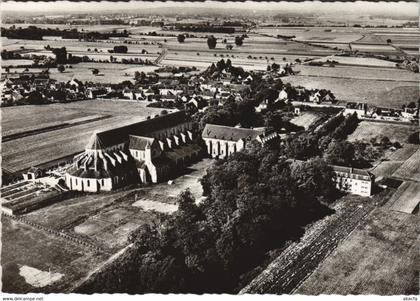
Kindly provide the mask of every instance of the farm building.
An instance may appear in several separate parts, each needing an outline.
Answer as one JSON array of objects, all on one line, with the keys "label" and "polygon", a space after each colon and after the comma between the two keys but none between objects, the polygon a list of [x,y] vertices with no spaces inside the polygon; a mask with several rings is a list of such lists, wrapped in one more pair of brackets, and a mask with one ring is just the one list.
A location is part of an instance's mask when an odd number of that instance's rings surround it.
[{"label": "farm building", "polygon": [[245,148],[247,143],[253,140],[259,141],[262,145],[279,137],[276,132],[268,132],[264,129],[251,129],[230,127],[210,124],[206,124],[202,134],[202,137],[206,144],[207,148],[207,153],[214,158],[224,158]]},{"label": "farm building", "polygon": [[167,179],[176,168],[181,168],[199,156],[201,149],[195,140],[191,121],[184,111],[179,111],[174,113],[157,117],[140,122],[121,127],[94,133],[82,154],[75,156],[73,165],[65,175],[65,181],[70,190],[93,192],[108,191],[125,185],[131,182],[154,183]]},{"label": "farm building", "polygon": [[333,165],[332,168],[336,175],[336,184],[338,189],[343,191],[362,196],[371,196],[373,188],[374,180],[374,175],[365,170],[348,167],[337,166]]}]

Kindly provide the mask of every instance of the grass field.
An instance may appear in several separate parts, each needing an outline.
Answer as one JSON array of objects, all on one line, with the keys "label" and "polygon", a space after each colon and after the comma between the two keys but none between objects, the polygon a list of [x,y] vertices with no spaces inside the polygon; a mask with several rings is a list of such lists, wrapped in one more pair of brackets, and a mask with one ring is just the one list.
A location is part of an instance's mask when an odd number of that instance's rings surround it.
[{"label": "grass field", "polygon": [[[143,120],[148,116],[153,116],[160,113],[160,109],[146,108],[146,104],[126,102],[90,100],[64,104],[56,104],[40,106],[33,106],[22,109],[24,113],[22,117],[19,112],[20,107],[7,107],[1,109],[3,118],[2,122],[7,124],[7,131],[27,128],[25,121],[32,109],[36,114],[29,118],[31,127],[39,127],[52,121],[56,120],[55,112],[67,112],[63,116],[72,116],[75,118],[81,116],[104,114],[114,115],[106,119],[86,123],[66,128],[24,137],[2,143],[2,163],[4,167],[11,171],[17,171],[21,170],[75,153],[83,150],[90,136],[94,130],[104,129],[131,123]],[[69,113],[73,111],[73,115]]]},{"label": "grass field", "polygon": [[416,131],[417,127],[414,125],[392,124],[379,122],[361,121],[356,129],[347,139],[352,142],[357,140],[370,141],[370,139],[381,135],[386,136],[393,142],[397,141],[403,144],[407,140],[409,135]]},{"label": "grass field", "polygon": [[371,105],[386,107],[399,108],[404,104],[417,100],[419,96],[418,83],[414,82],[394,81],[385,81],[361,79],[354,79],[325,77],[303,76],[289,76],[282,78],[282,81],[297,86],[302,86],[309,89],[326,89],[332,91],[338,100],[354,102],[365,102]]},{"label": "grass field", "polygon": [[379,208],[372,212],[365,222],[354,231],[320,266],[301,286],[295,293],[300,294],[338,294],[342,295],[353,294],[402,295],[418,293],[418,287],[417,257],[418,251],[416,242],[419,232],[417,216],[393,211],[383,208]]}]

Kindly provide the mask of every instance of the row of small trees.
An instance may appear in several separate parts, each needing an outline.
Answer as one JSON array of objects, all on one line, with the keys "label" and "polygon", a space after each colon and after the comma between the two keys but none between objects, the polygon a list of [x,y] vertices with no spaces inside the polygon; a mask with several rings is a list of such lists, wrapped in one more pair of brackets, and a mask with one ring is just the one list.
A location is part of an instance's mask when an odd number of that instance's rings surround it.
[{"label": "row of small trees", "polygon": [[[212,35],[209,35],[207,39],[207,44],[210,50],[211,49],[215,49],[217,44],[217,38]],[[243,42],[246,36],[247,35],[244,35],[240,36],[236,36],[235,39],[235,45],[238,46],[238,47],[243,45]],[[179,34],[177,37],[177,41],[180,43],[184,43],[185,42],[186,36],[183,34]],[[226,48],[230,50],[234,47],[230,44],[229,43],[226,47]],[[227,41],[225,38],[222,42],[226,45]]]}]

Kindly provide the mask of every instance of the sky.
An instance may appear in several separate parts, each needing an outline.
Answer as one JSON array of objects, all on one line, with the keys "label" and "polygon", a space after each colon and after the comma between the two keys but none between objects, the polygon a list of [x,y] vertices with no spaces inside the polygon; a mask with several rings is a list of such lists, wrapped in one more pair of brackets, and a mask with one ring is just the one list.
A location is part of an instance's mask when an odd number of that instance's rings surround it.
[{"label": "sky", "polygon": [[370,14],[411,15],[416,16],[418,13],[418,2],[369,2],[365,1],[347,2],[329,2],[325,3],[318,1],[290,2],[283,1],[279,2],[255,2],[251,1],[241,2],[223,2],[207,1],[203,3],[185,2],[172,2],[174,1],[160,2],[156,1],[152,2],[135,1],[114,3],[106,1],[96,2],[71,2],[67,1],[47,2],[25,2],[3,1],[1,5],[4,11],[50,12],[57,11],[78,11],[82,12],[110,10],[111,11],[118,7],[118,10],[125,10],[146,8],[185,7],[213,7],[231,9],[236,8],[254,10],[269,10],[290,11],[313,12],[321,11],[326,13],[331,12],[343,11],[347,13],[351,12],[355,14]]}]

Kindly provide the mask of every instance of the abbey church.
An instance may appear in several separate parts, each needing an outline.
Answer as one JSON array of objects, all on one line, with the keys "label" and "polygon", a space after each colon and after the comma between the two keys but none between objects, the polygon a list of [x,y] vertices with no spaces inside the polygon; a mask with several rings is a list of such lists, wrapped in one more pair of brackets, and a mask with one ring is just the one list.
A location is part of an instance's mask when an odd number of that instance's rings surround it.
[{"label": "abbey church", "polygon": [[190,117],[186,115],[183,110],[165,115],[162,115],[136,123],[125,126],[93,133],[83,153],[75,156],[73,165],[64,176],[67,187],[71,190],[91,192],[109,191],[135,181],[143,183],[157,183],[168,179],[177,170],[184,167],[200,157],[201,149]]}]

